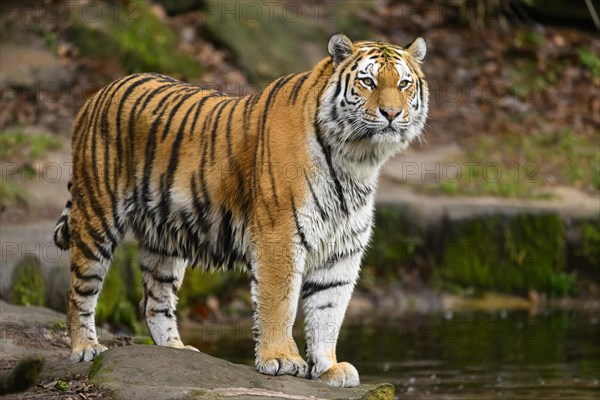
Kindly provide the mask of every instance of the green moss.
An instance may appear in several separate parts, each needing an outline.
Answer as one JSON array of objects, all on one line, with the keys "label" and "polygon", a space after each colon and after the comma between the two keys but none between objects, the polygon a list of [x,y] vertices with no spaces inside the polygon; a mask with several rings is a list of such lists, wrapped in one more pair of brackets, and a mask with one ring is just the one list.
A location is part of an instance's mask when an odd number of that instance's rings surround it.
[{"label": "green moss", "polygon": [[552,295],[562,295],[571,294],[576,288],[575,275],[564,272],[566,258],[564,225],[561,218],[555,214],[520,214],[510,218],[499,216],[490,216],[476,217],[460,221],[454,221],[446,227],[444,234],[443,248],[437,277],[444,287],[456,286],[478,290],[490,290],[508,293],[519,293],[523,294],[532,289]]},{"label": "green moss", "polygon": [[585,284],[600,285],[600,219],[596,217],[581,222],[581,241],[577,243],[577,247],[573,249],[573,257],[570,261],[570,265],[572,265],[574,270],[585,280]]},{"label": "green moss", "polygon": [[360,400],[390,400],[395,398],[395,389],[393,385],[389,384],[380,384],[375,387],[367,392]]},{"label": "green moss", "polygon": [[130,2],[128,9],[121,8],[116,19],[114,10],[110,10],[108,5],[99,2],[97,6],[103,11],[100,23],[92,24],[84,20],[76,19],[67,32],[69,39],[75,43],[79,49],[81,56],[107,58],[117,57],[122,65],[129,73],[144,72],[154,72],[163,73],[189,79],[201,76],[202,71],[200,65],[194,60],[176,50],[178,40],[175,34],[153,14],[148,3],[138,0]]},{"label": "green moss", "polygon": [[105,356],[104,353],[100,353],[94,360],[88,372],[88,377],[90,380],[93,379],[100,370],[101,369],[104,356]]},{"label": "green moss", "polygon": [[49,324],[48,327],[50,330],[56,333],[65,332],[67,328],[65,320],[58,320]]},{"label": "green moss", "polygon": [[414,266],[418,261],[424,242],[424,232],[407,219],[407,214],[396,207],[388,206],[378,206],[376,210],[374,230],[371,243],[364,260],[361,279],[358,284],[364,288],[388,282],[395,282],[401,279],[401,272],[403,268]]},{"label": "green moss", "polygon": [[142,345],[153,345],[155,344],[152,338],[148,336],[136,336],[132,338],[132,343]]},{"label": "green moss", "polygon": [[113,257],[110,268],[103,286],[98,302],[96,310],[96,318],[98,323],[107,322],[113,324],[123,325],[131,329],[136,333],[141,329],[138,320],[138,305],[141,300],[143,290],[141,280],[141,272],[137,256],[137,247],[135,244],[127,243],[119,248]]},{"label": "green moss", "polygon": [[595,224],[591,222],[584,223],[583,228],[583,237],[581,249],[580,254],[587,258],[592,266],[593,265],[600,266],[600,227],[596,220]]},{"label": "green moss", "polygon": [[26,256],[23,260],[18,263],[13,272],[12,277],[12,281],[10,295],[11,302],[15,304],[30,306],[43,306],[45,303],[45,283],[42,274],[39,260],[33,256]]}]

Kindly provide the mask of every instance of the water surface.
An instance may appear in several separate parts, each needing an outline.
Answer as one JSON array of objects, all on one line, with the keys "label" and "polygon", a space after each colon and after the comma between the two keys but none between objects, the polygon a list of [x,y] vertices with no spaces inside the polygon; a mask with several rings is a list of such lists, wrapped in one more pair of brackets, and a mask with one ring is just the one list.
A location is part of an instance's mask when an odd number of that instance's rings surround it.
[{"label": "water surface", "polygon": [[[484,312],[413,315],[389,319],[378,317],[355,319],[344,324],[338,346],[338,359],[353,363],[359,371],[363,382],[389,382],[395,385],[397,399],[477,399],[490,398],[517,399],[600,399],[600,314],[579,311],[550,311],[533,315],[524,311],[514,312]],[[253,345],[248,323],[229,327],[214,326],[192,336],[190,331],[186,332],[188,342],[205,352],[238,363],[253,364]],[[302,335],[296,334],[299,349],[304,347]]]}]

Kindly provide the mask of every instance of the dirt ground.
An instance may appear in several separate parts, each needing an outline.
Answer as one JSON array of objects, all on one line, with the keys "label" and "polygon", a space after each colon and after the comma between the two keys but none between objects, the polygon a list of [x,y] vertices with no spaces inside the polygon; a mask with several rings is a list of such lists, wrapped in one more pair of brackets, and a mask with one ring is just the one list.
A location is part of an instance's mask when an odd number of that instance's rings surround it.
[{"label": "dirt ground", "polygon": [[45,308],[35,307],[28,307],[25,313],[22,307],[11,305],[0,300],[0,331],[2,336],[0,342],[0,374],[6,373],[20,361],[27,357],[34,356],[40,356],[44,358],[44,365],[37,384],[26,392],[3,396],[3,398],[13,400],[36,399],[109,399],[110,397],[88,382],[87,373],[91,363],[72,364],[69,360],[69,343],[66,333],[64,315]]}]

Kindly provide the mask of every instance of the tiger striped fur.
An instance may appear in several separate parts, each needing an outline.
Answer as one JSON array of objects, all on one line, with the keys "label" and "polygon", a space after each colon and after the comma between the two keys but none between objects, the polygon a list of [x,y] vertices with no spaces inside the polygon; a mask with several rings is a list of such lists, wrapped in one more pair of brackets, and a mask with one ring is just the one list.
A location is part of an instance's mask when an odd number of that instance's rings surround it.
[{"label": "tiger striped fur", "polygon": [[[178,290],[183,280],[186,265],[197,265],[207,269],[242,267],[250,273],[255,320],[254,326],[256,367],[260,372],[272,375],[288,374],[322,380],[333,386],[358,386],[359,374],[351,364],[337,361],[335,349],[339,330],[359,272],[360,262],[372,230],[375,186],[381,165],[422,133],[428,110],[428,90],[420,67],[426,52],[425,42],[418,37],[407,49],[379,42],[352,42],[341,33],[329,39],[328,56],[309,72],[284,76],[256,95],[232,97],[186,84],[165,76],[147,73],[127,76],[106,86],[84,104],[73,125],[73,169],[70,199],[56,227],[55,239],[58,246],[71,251],[71,277],[68,318],[73,361],[88,361],[107,348],[97,342],[94,319],[96,303],[112,254],[128,228],[139,241],[144,293],[141,307],[156,345],[182,348],[175,316]],[[303,360],[291,335],[299,300],[305,314],[307,363]]]}]

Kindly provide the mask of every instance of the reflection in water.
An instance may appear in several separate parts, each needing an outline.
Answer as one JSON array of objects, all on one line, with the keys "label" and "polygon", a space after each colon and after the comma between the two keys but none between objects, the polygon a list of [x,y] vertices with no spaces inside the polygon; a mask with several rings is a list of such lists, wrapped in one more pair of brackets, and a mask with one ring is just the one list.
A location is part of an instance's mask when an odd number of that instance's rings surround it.
[{"label": "reflection in water", "polygon": [[[413,315],[386,320],[377,318],[347,321],[343,327],[338,345],[338,359],[353,363],[358,369],[364,382],[389,382],[395,385],[397,398],[416,399],[424,398],[479,399],[492,395],[497,398],[518,399],[596,399],[600,397],[600,315],[570,311],[555,311],[532,316],[525,312],[471,313]],[[253,345],[248,323],[241,323],[235,326],[205,328],[200,335],[187,332],[187,341],[206,353],[239,363],[253,364]],[[299,349],[304,347],[302,335],[296,334]]]}]

